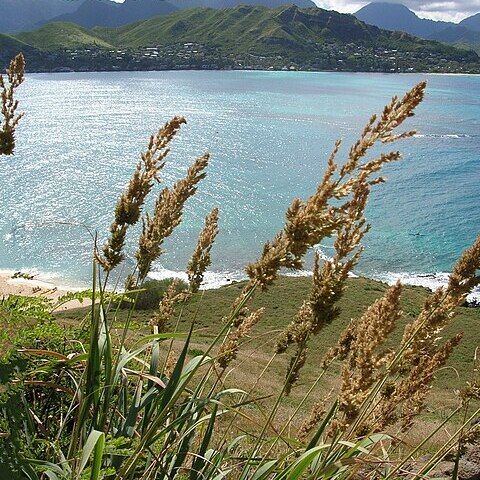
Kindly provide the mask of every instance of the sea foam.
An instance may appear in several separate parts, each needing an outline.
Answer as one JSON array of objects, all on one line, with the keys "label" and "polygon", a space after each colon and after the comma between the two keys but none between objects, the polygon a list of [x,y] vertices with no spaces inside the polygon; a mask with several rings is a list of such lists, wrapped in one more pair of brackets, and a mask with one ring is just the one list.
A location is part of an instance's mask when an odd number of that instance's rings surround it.
[{"label": "sea foam", "polygon": [[[387,283],[391,285],[395,283],[399,280],[403,284],[425,287],[433,291],[437,290],[439,288],[444,287],[448,284],[450,273],[442,272],[428,274],[400,272],[387,272],[373,275],[373,278]],[[480,303],[480,287],[476,286],[467,298],[467,301],[473,303]]]}]

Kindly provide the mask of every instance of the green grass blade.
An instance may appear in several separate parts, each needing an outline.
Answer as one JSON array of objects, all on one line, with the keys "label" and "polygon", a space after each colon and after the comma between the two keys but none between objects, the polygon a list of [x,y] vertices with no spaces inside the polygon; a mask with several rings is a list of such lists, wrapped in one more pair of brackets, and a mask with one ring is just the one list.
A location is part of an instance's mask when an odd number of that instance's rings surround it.
[{"label": "green grass blade", "polygon": [[30,465],[34,465],[39,467],[43,467],[46,469],[45,472],[49,470],[61,478],[65,478],[65,473],[60,466],[54,464],[48,461],[35,459],[26,459],[26,462]]},{"label": "green grass blade", "polygon": [[324,432],[330,421],[334,416],[337,410],[338,406],[338,399],[333,404],[329,411],[324,418],[321,424],[307,446],[305,450],[306,451],[310,450],[316,446],[320,438]]},{"label": "green grass blade", "polygon": [[322,444],[324,445],[317,446],[309,450],[304,453],[288,468],[278,476],[275,477],[275,480],[296,480],[300,479],[305,472],[312,464],[321,452],[330,446],[326,444]]},{"label": "green grass blade", "polygon": [[49,480],[61,480],[52,470],[48,470],[43,473],[48,477]]},{"label": "green grass blade", "polygon": [[105,446],[105,436],[103,432],[102,432],[97,441],[95,445],[94,456],[91,473],[90,480],[101,480],[101,469],[103,457]]},{"label": "green grass blade", "polygon": [[[99,440],[104,445],[105,438],[104,433],[96,430],[92,430],[89,436],[86,441],[83,449],[78,471],[76,476],[80,477],[80,475],[86,466],[88,462],[90,457],[94,451]],[[103,446],[102,449],[103,452]],[[93,468],[92,471],[93,474]]]},{"label": "green grass blade", "polygon": [[197,480],[200,473],[203,469],[205,464],[205,454],[210,443],[214,429],[218,407],[217,402],[213,406],[212,411],[210,415],[210,419],[203,437],[201,445],[197,455],[193,463],[190,475],[190,480]]},{"label": "green grass blade", "polygon": [[251,479],[252,480],[264,480],[268,478],[274,471],[278,466],[280,462],[280,458],[276,460],[272,460],[267,462],[260,467],[254,474]]},{"label": "green grass blade", "polygon": [[173,396],[176,389],[179,384],[182,377],[183,369],[186,358],[191,337],[193,330],[193,326],[192,324],[188,335],[181,353],[177,361],[170,379],[165,390],[160,406],[160,410],[163,410],[167,405],[169,401]]}]

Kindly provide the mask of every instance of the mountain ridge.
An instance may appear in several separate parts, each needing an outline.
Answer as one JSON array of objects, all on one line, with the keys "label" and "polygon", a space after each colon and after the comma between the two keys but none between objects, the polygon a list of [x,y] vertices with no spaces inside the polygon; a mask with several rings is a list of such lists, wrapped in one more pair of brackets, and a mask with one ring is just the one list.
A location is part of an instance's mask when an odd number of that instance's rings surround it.
[{"label": "mountain ridge", "polygon": [[460,22],[459,25],[475,31],[480,31],[480,13],[478,13],[465,19]]},{"label": "mountain ridge", "polygon": [[430,35],[438,32],[445,28],[457,25],[451,22],[436,21],[428,19],[423,19],[417,16],[414,12],[404,5],[400,3],[376,2],[372,2],[358,10],[354,15],[365,23],[389,30],[405,31],[405,32],[422,38],[426,38]]},{"label": "mountain ridge", "polygon": [[31,28],[38,24],[47,22],[56,16],[73,11],[81,4],[83,0],[71,0],[67,1],[63,0],[0,0],[0,32],[13,33]]},{"label": "mountain ridge", "polygon": [[75,23],[85,28],[92,28],[96,26],[117,27],[161,15],[169,14],[178,9],[166,0],[127,0],[123,3],[119,3],[109,0],[85,0],[76,11],[58,16],[51,19],[51,22],[70,22]]},{"label": "mountain ridge", "polygon": [[391,3],[378,1],[370,3],[357,11],[354,15],[365,23],[389,30],[399,31],[403,31],[421,38],[454,44],[460,44],[469,45],[473,47],[480,45],[480,39],[476,32],[480,32],[480,13],[467,18],[458,23],[438,21],[431,20],[418,17],[414,12],[404,5],[400,3]]},{"label": "mountain ridge", "polygon": [[[112,0],[0,0],[0,31],[11,33],[36,29],[47,23],[62,21],[70,21],[86,28],[97,26],[117,27],[161,15],[165,15],[177,10],[200,7],[217,8],[231,8],[246,2],[252,5],[261,5],[274,8],[284,4],[292,3],[292,0],[125,0],[122,4]],[[293,0],[299,7],[316,7],[312,0]]]}]

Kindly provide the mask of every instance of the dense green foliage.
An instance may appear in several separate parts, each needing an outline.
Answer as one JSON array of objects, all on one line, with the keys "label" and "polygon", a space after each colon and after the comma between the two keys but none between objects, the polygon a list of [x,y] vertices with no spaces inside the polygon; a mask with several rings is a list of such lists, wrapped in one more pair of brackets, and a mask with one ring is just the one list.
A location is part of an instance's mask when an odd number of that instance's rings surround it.
[{"label": "dense green foliage", "polygon": [[[142,291],[135,295],[136,300],[135,305],[135,310],[140,310],[157,309],[164,294],[172,283],[172,279],[167,279],[163,280],[148,280],[143,283],[142,287]],[[179,292],[187,287],[186,283],[180,282],[177,289]]]},{"label": "dense green foliage", "polygon": [[406,35],[400,36],[396,33],[369,26],[350,15],[324,10],[320,8],[302,9],[292,5],[271,9],[264,7],[243,5],[232,9],[217,10],[211,9],[194,9],[177,12],[167,16],[159,17],[117,29],[94,29],[98,34],[119,46],[130,47],[140,47],[181,42],[196,42],[220,47],[226,51],[266,53],[299,52],[323,43],[336,42],[343,44],[354,42],[358,45],[392,47],[397,46],[397,42],[402,43],[402,48],[414,50],[424,48],[449,54],[455,54],[454,49]]}]

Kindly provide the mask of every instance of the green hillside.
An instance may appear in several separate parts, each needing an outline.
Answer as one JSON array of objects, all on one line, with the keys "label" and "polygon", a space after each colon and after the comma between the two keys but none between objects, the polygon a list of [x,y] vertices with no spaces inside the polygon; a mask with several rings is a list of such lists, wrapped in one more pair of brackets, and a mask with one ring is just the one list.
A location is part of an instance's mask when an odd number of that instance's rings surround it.
[{"label": "green hillside", "polygon": [[24,54],[28,55],[36,51],[31,46],[12,36],[7,34],[0,33],[0,66],[4,65],[6,66],[11,59],[19,52],[24,52]]},{"label": "green hillside", "polygon": [[30,32],[23,32],[15,35],[15,38],[38,49],[48,51],[69,48],[76,48],[92,46],[100,48],[109,48],[111,45],[80,26],[69,22],[55,22],[46,25],[37,30]]},{"label": "green hillside", "polygon": [[12,35],[4,34],[0,33],[0,47],[2,50],[5,49],[19,49],[23,48],[28,45],[24,42],[20,40],[11,36]]},{"label": "green hillside", "polygon": [[171,44],[181,42],[197,42],[231,52],[281,53],[290,52],[300,53],[307,55],[324,44],[333,43],[347,44],[352,43],[370,46],[378,45],[406,50],[426,50],[440,52],[447,55],[458,55],[458,51],[453,48],[434,42],[419,39],[407,34],[382,30],[376,27],[364,24],[353,16],[317,8],[301,9],[293,5],[275,8],[243,5],[232,9],[215,10],[211,9],[194,9],[176,12],[167,16],[158,17],[117,29],[96,28],[95,33],[111,43],[124,47],[143,47],[161,44]]},{"label": "green hillside", "polygon": [[[243,5],[228,9],[199,8],[184,10],[117,28],[98,27],[88,30],[69,22],[51,23],[35,31],[17,34],[15,38],[35,48],[37,52],[48,52],[48,58],[40,63],[42,71],[59,68],[63,70],[137,70],[250,68],[267,70],[290,69],[343,71],[480,73],[479,57],[475,52],[459,49],[434,41],[420,39],[405,33],[384,30],[364,23],[351,15],[315,8],[302,9],[292,5],[274,8]],[[76,50],[71,56],[65,49]]]}]

